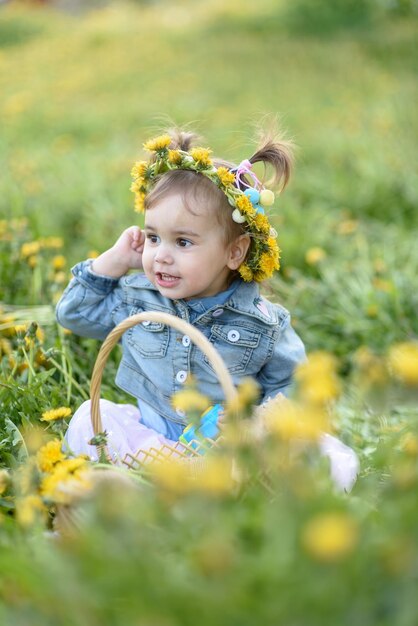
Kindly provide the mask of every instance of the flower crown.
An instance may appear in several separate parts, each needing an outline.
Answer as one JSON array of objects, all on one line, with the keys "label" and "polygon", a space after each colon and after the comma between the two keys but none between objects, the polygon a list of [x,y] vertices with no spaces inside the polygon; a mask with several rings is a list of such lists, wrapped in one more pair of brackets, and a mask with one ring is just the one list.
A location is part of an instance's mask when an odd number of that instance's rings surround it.
[{"label": "flower crown", "polygon": [[[238,167],[231,169],[222,166],[215,167],[210,157],[211,149],[197,147],[188,151],[169,148],[172,138],[168,135],[161,135],[144,143],[144,148],[154,154],[149,161],[136,162],[131,172],[133,179],[131,190],[135,195],[135,210],[143,213],[145,198],[156,182],[157,176],[172,170],[189,170],[202,174],[211,180],[227,197],[229,204],[233,207],[232,218],[235,222],[244,225],[245,230],[251,237],[250,247],[246,259],[237,270],[244,281],[262,281],[272,276],[273,272],[279,269],[280,252],[276,239],[277,233],[271,226],[263,208],[273,204],[275,197],[273,192],[265,188],[251,170],[252,164],[249,160],[242,161]],[[248,182],[246,176],[252,179],[252,186]]]}]

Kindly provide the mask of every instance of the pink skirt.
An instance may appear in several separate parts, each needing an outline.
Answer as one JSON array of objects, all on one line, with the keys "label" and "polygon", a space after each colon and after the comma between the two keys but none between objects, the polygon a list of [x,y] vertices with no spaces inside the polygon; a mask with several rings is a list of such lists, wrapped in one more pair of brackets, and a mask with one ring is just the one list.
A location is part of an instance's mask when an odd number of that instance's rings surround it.
[{"label": "pink skirt", "polygon": [[[139,409],[135,405],[125,404],[117,404],[107,400],[100,399],[100,409],[103,429],[108,435],[107,439],[109,452],[114,462],[121,463],[126,454],[134,455],[140,450],[158,449],[167,444],[172,446],[176,443],[144,425],[140,421],[141,417]],[[90,410],[91,400],[85,402],[78,408],[70,422],[65,438],[70,452],[76,455],[86,454],[94,461],[99,460],[96,447],[88,443],[94,435],[91,420]]]}]

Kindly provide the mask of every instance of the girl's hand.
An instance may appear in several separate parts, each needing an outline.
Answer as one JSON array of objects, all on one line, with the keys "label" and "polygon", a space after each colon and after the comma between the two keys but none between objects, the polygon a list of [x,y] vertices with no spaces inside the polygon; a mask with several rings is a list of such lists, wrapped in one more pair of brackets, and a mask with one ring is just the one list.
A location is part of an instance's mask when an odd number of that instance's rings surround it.
[{"label": "girl's hand", "polygon": [[112,247],[94,260],[92,264],[91,269],[96,273],[116,278],[120,277],[127,273],[130,269],[142,269],[142,255],[145,239],[145,235],[138,226],[131,226],[123,232]]}]

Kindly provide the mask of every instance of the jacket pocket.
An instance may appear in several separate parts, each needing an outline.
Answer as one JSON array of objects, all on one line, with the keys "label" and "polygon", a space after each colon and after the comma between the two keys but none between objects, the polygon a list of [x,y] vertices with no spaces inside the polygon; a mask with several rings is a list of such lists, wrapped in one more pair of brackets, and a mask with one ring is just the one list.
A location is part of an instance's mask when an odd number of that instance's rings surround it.
[{"label": "jacket pocket", "polygon": [[[132,349],[147,358],[163,358],[167,352],[169,341],[169,329],[165,324],[149,321],[144,321],[134,326],[127,331],[127,340]],[[130,311],[130,315],[144,312],[141,308],[134,308]]]},{"label": "jacket pocket", "polygon": [[[247,373],[254,351],[259,346],[261,334],[252,328],[250,328],[236,324],[230,325],[224,325],[214,324],[211,329],[211,333],[209,339],[222,358],[226,366],[231,374],[243,374]],[[204,365],[213,373],[213,369],[206,356],[201,353],[201,359]]]}]

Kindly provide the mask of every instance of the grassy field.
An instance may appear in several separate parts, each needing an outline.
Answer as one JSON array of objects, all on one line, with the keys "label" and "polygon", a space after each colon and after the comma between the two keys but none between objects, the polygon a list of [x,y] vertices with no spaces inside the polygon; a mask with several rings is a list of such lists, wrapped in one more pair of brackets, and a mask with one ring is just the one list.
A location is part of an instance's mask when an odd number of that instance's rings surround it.
[{"label": "grassy field", "polygon": [[[164,626],[174,624],[286,624],[290,626],[363,623],[384,626],[414,626],[416,619],[415,592],[418,575],[418,545],[416,536],[418,473],[417,387],[418,289],[416,140],[418,124],[414,103],[417,98],[417,11],[415,2],[293,0],[158,1],[82,3],[83,10],[65,12],[28,2],[13,2],[0,8],[0,76],[2,129],[0,139],[0,453],[1,554],[0,618],[5,624]],[[136,221],[130,189],[130,166],[142,154],[142,143],[171,121],[198,129],[216,154],[237,162],[250,154],[255,124],[267,114],[276,114],[298,147],[294,179],[276,203],[274,220],[282,250],[282,270],[264,289],[269,297],[287,306],[309,352],[324,351],[337,364],[310,374],[326,386],[327,376],[337,376],[341,392],[333,399],[329,426],[359,453],[362,472],[351,495],[333,492],[327,470],[314,445],[295,453],[287,433],[270,433],[265,460],[252,445],[234,451],[250,469],[238,487],[179,491],[166,484],[125,495],[110,485],[85,509],[81,532],[62,541],[51,535],[54,498],[24,509],[22,502],[34,493],[22,486],[21,472],[40,470],[35,461],[41,434],[61,437],[67,421],[41,422],[43,412],[65,406],[72,411],[89,395],[89,380],[99,344],[67,334],[55,324],[53,310],[74,263],[109,246],[120,231]],[[110,399],[122,399],[113,382],[118,360],[117,350],[106,367],[103,393]],[[304,388],[300,383],[295,401],[304,404]],[[270,485],[257,480],[261,467]]]}]

